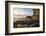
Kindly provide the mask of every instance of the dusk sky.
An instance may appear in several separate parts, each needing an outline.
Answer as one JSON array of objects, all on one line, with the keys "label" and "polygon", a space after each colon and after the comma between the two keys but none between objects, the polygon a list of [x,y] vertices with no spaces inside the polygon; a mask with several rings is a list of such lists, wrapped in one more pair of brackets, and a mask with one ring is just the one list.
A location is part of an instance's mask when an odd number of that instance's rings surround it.
[{"label": "dusk sky", "polygon": [[17,15],[21,15],[32,16],[33,14],[33,9],[31,8],[14,8],[13,12],[15,12],[12,14]]}]

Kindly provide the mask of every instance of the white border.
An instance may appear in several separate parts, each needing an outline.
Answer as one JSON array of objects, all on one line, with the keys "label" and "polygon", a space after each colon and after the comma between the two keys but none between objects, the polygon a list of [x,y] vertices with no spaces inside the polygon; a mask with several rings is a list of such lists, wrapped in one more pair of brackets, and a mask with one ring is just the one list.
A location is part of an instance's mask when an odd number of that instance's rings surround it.
[{"label": "white border", "polygon": [[[10,20],[9,26],[10,24],[9,29],[9,33],[13,33],[26,32],[30,32],[39,31],[43,31],[43,5],[39,5],[35,4],[36,5],[32,4],[22,4],[16,3],[18,4],[10,3],[9,4],[9,14],[10,18],[9,22]],[[40,15],[39,13],[40,16],[40,20],[39,18],[40,22],[40,27],[36,27],[24,28],[13,28],[13,8],[17,8],[15,7],[24,8],[35,8],[40,9]]]}]

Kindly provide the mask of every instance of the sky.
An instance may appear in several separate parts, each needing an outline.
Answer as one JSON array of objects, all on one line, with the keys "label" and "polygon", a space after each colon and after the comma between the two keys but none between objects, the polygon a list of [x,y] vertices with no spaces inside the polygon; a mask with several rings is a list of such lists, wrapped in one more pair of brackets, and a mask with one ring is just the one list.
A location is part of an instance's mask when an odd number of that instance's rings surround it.
[{"label": "sky", "polygon": [[32,16],[33,15],[33,11],[32,8],[14,8],[13,10],[13,14],[16,15],[21,15]]}]

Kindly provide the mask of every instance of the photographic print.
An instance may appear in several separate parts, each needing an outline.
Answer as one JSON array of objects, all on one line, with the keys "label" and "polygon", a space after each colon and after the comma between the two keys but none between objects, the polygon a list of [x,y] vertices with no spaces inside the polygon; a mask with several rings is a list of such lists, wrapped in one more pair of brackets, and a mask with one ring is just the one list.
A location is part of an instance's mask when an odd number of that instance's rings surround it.
[{"label": "photographic print", "polygon": [[32,27],[39,27],[39,11],[40,13],[39,9],[29,8],[14,8],[13,11],[13,17],[14,23],[13,21],[14,25],[13,24],[14,28],[19,28]]},{"label": "photographic print", "polygon": [[18,1],[5,1],[5,34],[8,35],[12,35],[23,34],[27,34],[40,33],[44,33],[45,31],[45,4],[43,3],[30,2],[26,2]]}]

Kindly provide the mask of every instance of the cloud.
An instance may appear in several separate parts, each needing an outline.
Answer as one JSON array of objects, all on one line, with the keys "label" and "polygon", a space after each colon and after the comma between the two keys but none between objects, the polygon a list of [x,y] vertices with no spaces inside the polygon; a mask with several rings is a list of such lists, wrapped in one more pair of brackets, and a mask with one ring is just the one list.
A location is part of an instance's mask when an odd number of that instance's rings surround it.
[{"label": "cloud", "polygon": [[14,11],[14,15],[21,15],[32,16],[33,15],[33,11],[32,8],[14,8],[13,13]]}]

